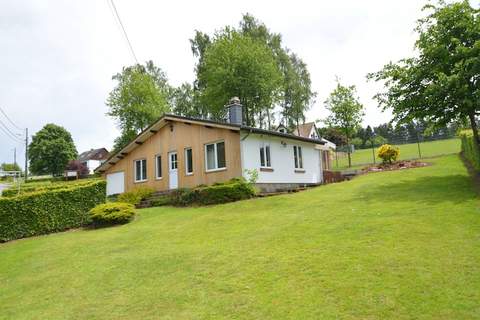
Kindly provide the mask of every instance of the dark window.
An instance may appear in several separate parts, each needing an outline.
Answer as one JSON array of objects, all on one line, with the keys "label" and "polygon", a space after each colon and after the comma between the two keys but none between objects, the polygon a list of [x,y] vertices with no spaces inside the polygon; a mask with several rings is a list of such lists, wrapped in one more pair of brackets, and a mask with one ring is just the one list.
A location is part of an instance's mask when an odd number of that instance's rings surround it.
[{"label": "dark window", "polygon": [[266,145],[262,145],[260,148],[260,166],[262,167],[266,167],[270,168],[271,166],[271,165],[270,146],[267,143]]},{"label": "dark window", "polygon": [[135,181],[138,182],[147,180],[147,176],[146,159],[141,159],[143,160],[136,160],[135,163]]},{"label": "dark window", "polygon": [[226,168],[225,147],[225,143],[223,142],[219,142],[205,145],[205,153],[206,169],[209,170],[223,169]]},{"label": "dark window", "polygon": [[302,152],[302,148],[299,146],[295,146],[293,147],[294,151],[294,164],[296,169],[303,169],[303,163]]},{"label": "dark window", "polygon": [[185,150],[185,160],[186,174],[192,174],[193,172],[193,156],[192,149],[190,148],[186,149]]},{"label": "dark window", "polygon": [[159,155],[157,156],[156,157],[156,178],[161,178],[162,176],[162,169],[161,156]]},{"label": "dark window", "polygon": [[217,144],[217,164],[218,168],[224,168],[226,167],[225,154],[225,144],[224,142],[220,142],[218,143]]}]

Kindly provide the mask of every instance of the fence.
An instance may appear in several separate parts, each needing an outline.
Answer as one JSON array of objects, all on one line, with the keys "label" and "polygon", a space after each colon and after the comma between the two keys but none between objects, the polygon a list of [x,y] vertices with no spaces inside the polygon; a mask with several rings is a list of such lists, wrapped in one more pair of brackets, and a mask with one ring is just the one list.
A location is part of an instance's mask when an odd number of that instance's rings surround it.
[{"label": "fence", "polygon": [[[405,139],[388,141],[388,143],[399,148],[400,151],[399,160],[408,160],[425,158],[457,153],[460,152],[461,141],[457,138],[452,138],[439,137],[435,138],[424,138],[409,140]],[[355,148],[351,148],[353,149],[350,155],[351,159],[351,166],[354,167],[364,166],[379,163],[380,160],[377,156],[377,150],[380,145],[371,143],[368,147],[363,149]],[[334,168],[339,170],[349,168],[347,146],[339,146],[334,155]]]}]

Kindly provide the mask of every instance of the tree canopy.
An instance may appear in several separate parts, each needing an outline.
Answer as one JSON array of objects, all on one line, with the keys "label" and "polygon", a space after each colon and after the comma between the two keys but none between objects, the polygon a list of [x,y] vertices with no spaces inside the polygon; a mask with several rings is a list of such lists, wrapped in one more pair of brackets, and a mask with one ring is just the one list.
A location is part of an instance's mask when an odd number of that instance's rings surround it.
[{"label": "tree canopy", "polygon": [[121,73],[115,75],[111,78],[117,81],[117,85],[110,93],[106,103],[109,108],[108,115],[115,119],[123,135],[127,132],[139,132],[144,129],[164,113],[170,111],[169,98],[171,88],[168,83],[166,76],[162,70],[154,65],[152,61],[148,61],[145,65],[136,64],[136,65],[123,68]]},{"label": "tree canopy", "polygon": [[479,10],[474,8],[466,0],[449,4],[441,1],[436,5],[428,5],[423,8],[428,13],[426,17],[419,20],[416,29],[418,36],[415,46],[417,52],[416,56],[404,59],[396,63],[388,63],[381,71],[368,75],[370,79],[384,82],[387,90],[375,95],[383,109],[393,109],[394,121],[406,123],[416,119],[421,119],[437,125],[445,125],[453,121],[468,118],[478,144],[478,135],[476,121],[480,106],[480,25]]},{"label": "tree canopy", "polygon": [[57,175],[62,174],[66,166],[70,160],[74,160],[78,154],[74,143],[70,133],[63,127],[53,124],[47,124],[32,137],[32,141],[29,146],[28,158],[30,163],[30,171],[35,174],[48,174]]},{"label": "tree canopy", "polygon": [[[359,101],[356,95],[356,90],[355,86],[344,86],[337,82],[337,86],[332,92],[324,103],[325,107],[330,113],[330,114],[325,121],[328,126],[338,128],[343,134],[346,140],[346,144],[348,145],[350,140],[353,136],[358,128],[360,127],[364,113],[363,105]],[[351,164],[350,149],[348,152],[349,167]]]},{"label": "tree canopy", "polygon": [[116,74],[111,78],[118,83],[108,96],[106,104],[109,108],[107,115],[111,116],[116,122],[121,132],[120,136],[115,139],[113,148],[113,152],[119,151],[139,133],[163,114],[171,109],[170,99],[173,89],[168,83],[165,73],[151,61],[147,61],[144,66],[139,64],[123,68],[121,73]]},{"label": "tree canopy", "polygon": [[240,96],[244,110],[244,118],[248,126],[256,123],[261,123],[266,110],[276,102],[281,83],[281,75],[275,60],[269,48],[263,43],[250,37],[242,35],[236,31],[226,30],[216,36],[214,41],[208,48],[203,59],[203,70],[198,76],[199,82],[205,84],[200,96],[201,105],[208,106],[210,116],[214,119],[223,119],[225,112],[225,105],[232,96]]},{"label": "tree canopy", "polygon": [[[194,90],[201,102],[197,109],[198,113],[203,115],[208,114],[217,117],[226,102],[233,96],[238,96],[245,108],[246,124],[264,127],[271,127],[276,120],[291,128],[296,126],[305,119],[304,113],[312,105],[315,94],[312,90],[310,76],[305,63],[287,48],[282,47],[282,39],[280,34],[273,33],[262,23],[249,14],[244,14],[238,28],[226,27],[212,36],[196,31],[194,38],[190,40],[193,54],[198,59],[195,67],[196,75]],[[280,118],[275,120],[275,109],[280,114]],[[224,75],[223,84],[218,84]],[[236,65],[226,65],[229,63],[236,63]]]}]

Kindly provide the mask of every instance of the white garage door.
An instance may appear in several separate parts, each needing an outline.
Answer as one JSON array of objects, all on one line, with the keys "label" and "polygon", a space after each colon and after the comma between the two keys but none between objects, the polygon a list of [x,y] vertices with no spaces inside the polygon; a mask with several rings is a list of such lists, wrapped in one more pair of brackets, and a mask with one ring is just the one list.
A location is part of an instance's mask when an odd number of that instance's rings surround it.
[{"label": "white garage door", "polygon": [[123,193],[124,191],[124,172],[115,172],[117,173],[113,173],[107,174],[106,178],[107,182],[107,186],[106,190],[107,196],[117,194]]}]

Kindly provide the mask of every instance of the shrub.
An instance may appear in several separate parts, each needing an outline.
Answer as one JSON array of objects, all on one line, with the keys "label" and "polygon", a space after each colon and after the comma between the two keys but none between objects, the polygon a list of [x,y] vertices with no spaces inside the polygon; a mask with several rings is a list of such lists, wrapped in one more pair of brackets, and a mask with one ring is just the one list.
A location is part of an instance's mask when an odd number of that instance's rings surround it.
[{"label": "shrub", "polygon": [[95,226],[103,226],[119,224],[123,224],[127,223],[132,220],[135,214],[135,210],[134,205],[128,203],[116,202],[111,203],[107,203],[98,205],[90,210],[89,215],[92,222]]},{"label": "shrub", "polygon": [[384,144],[378,149],[377,153],[378,157],[382,159],[383,163],[390,163],[390,164],[395,161],[396,161],[399,155],[399,149],[388,144]]},{"label": "shrub", "polygon": [[84,225],[89,222],[88,211],[98,204],[105,202],[106,186],[106,182],[101,180],[97,180],[83,185],[74,185],[54,190],[44,190],[7,198],[4,197],[0,198],[0,242],[31,236],[45,234],[60,231]]},{"label": "shrub", "polygon": [[205,187],[197,187],[193,189],[179,189],[171,196],[172,204],[181,206],[194,205],[207,205],[231,202],[250,198],[255,195],[255,189],[243,179],[236,178],[238,179],[233,179],[227,182]]},{"label": "shrub", "polygon": [[480,156],[479,151],[474,140],[473,134],[473,130],[462,130],[459,134],[461,141],[461,150],[465,158],[471,163],[474,168],[478,171],[480,170]]},{"label": "shrub", "polygon": [[152,195],[155,191],[155,189],[147,187],[139,187],[119,195],[117,199],[118,202],[131,203],[129,204],[135,205],[139,204],[143,199],[147,198]]},{"label": "shrub", "polygon": [[47,182],[23,184],[20,185],[20,191],[17,185],[6,189],[2,191],[2,196],[7,197],[11,197],[16,196],[20,194],[25,194],[34,192],[45,191],[50,191],[60,189],[90,184],[93,181],[98,181],[100,180],[90,179],[89,180],[85,179],[86,180],[80,180],[69,182],[59,182],[53,183]]}]

